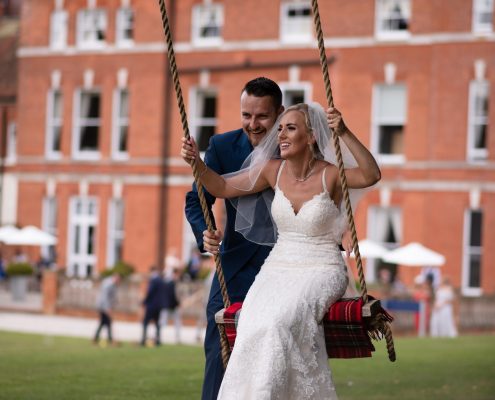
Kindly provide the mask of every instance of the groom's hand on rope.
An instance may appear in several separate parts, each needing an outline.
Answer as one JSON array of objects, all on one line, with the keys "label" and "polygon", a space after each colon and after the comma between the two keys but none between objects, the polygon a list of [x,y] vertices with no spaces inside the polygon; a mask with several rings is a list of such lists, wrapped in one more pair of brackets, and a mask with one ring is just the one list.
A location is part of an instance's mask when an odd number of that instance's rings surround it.
[{"label": "groom's hand on rope", "polygon": [[211,232],[207,230],[203,231],[203,246],[205,250],[213,254],[218,254],[219,250],[219,248],[223,239],[223,232],[219,230],[212,232]]},{"label": "groom's hand on rope", "polygon": [[196,158],[199,158],[199,154],[197,146],[195,140],[191,137],[187,139],[183,137],[182,139],[181,156],[189,165],[192,165]]},{"label": "groom's hand on rope", "polygon": [[348,128],[345,124],[341,114],[340,111],[333,107],[331,107],[326,110],[327,118],[327,122],[331,130],[333,130],[337,136],[341,136],[342,135],[346,132]]}]

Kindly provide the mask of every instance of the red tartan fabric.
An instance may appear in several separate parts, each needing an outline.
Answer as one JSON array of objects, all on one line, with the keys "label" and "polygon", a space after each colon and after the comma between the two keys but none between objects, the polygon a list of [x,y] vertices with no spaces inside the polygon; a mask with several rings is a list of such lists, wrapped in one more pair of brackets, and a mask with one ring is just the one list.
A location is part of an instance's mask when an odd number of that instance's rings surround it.
[{"label": "red tartan fabric", "polygon": [[230,306],[224,310],[224,326],[227,337],[229,344],[231,352],[235,343],[237,323],[240,313],[242,306],[242,302],[237,302],[239,303],[234,303]]},{"label": "red tartan fabric", "polygon": [[[367,333],[365,324],[362,315],[362,310],[363,302],[362,298],[354,298],[350,299],[342,299],[332,305],[323,320],[327,353],[329,358],[354,358],[371,357],[371,352],[375,350]],[[224,311],[224,326],[231,351],[235,343],[237,322],[242,308],[242,303],[234,303]]]},{"label": "red tartan fabric", "polygon": [[325,336],[326,347],[329,358],[354,358],[371,357],[371,352],[375,350],[368,335],[362,315],[363,302],[362,298],[353,298],[351,299],[342,299],[331,306],[323,321]]}]

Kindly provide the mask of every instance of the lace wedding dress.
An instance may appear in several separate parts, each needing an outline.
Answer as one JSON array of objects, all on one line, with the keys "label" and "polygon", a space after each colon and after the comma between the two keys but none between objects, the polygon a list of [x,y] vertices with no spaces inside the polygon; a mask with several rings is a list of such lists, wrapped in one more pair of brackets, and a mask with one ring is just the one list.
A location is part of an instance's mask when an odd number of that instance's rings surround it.
[{"label": "lace wedding dress", "polygon": [[290,202],[278,186],[279,175],[284,166],[284,161],[279,170],[272,207],[272,215],[278,229],[278,240],[256,278],[245,299],[238,325],[236,342],[226,370],[218,398],[224,400],[274,400],[337,399],[329,367],[321,321],[329,306],[343,295],[348,284],[347,271],[338,244],[345,228],[345,219],[329,196],[325,183],[325,169],[322,175],[323,191],[304,203],[297,215]]}]

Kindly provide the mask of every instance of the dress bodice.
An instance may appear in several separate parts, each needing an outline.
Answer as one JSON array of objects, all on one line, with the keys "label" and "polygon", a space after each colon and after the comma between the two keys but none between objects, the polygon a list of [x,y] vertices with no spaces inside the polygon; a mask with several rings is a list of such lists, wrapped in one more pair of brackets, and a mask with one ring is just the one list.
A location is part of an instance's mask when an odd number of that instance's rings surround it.
[{"label": "dress bodice", "polygon": [[346,228],[346,219],[330,197],[325,182],[325,168],[322,174],[322,183],[323,189],[321,193],[315,195],[304,203],[296,214],[290,201],[280,188],[278,183],[281,172],[284,166],[284,162],[282,162],[277,178],[274,197],[271,208],[272,217],[277,227],[278,235],[277,242],[273,249],[270,257],[282,258],[289,262],[297,262],[303,257],[318,258],[319,262],[326,259],[332,259],[331,255],[341,255],[338,245]]}]

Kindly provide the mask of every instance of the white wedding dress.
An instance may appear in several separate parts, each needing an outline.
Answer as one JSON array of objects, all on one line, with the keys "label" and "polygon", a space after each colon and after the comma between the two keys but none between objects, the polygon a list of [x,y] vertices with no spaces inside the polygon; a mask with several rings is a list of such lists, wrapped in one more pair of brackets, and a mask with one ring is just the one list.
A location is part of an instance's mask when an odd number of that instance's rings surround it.
[{"label": "white wedding dress", "polygon": [[303,204],[300,210],[296,215],[290,202],[278,186],[278,181],[285,162],[282,162],[278,175],[272,207],[272,215],[278,229],[277,242],[256,278],[245,299],[238,325],[236,342],[217,399],[228,400],[270,400],[337,399],[326,352],[323,328],[320,322],[331,304],[344,295],[348,282],[347,271],[338,244],[346,226],[344,217],[329,196],[322,173],[323,191]]}]

